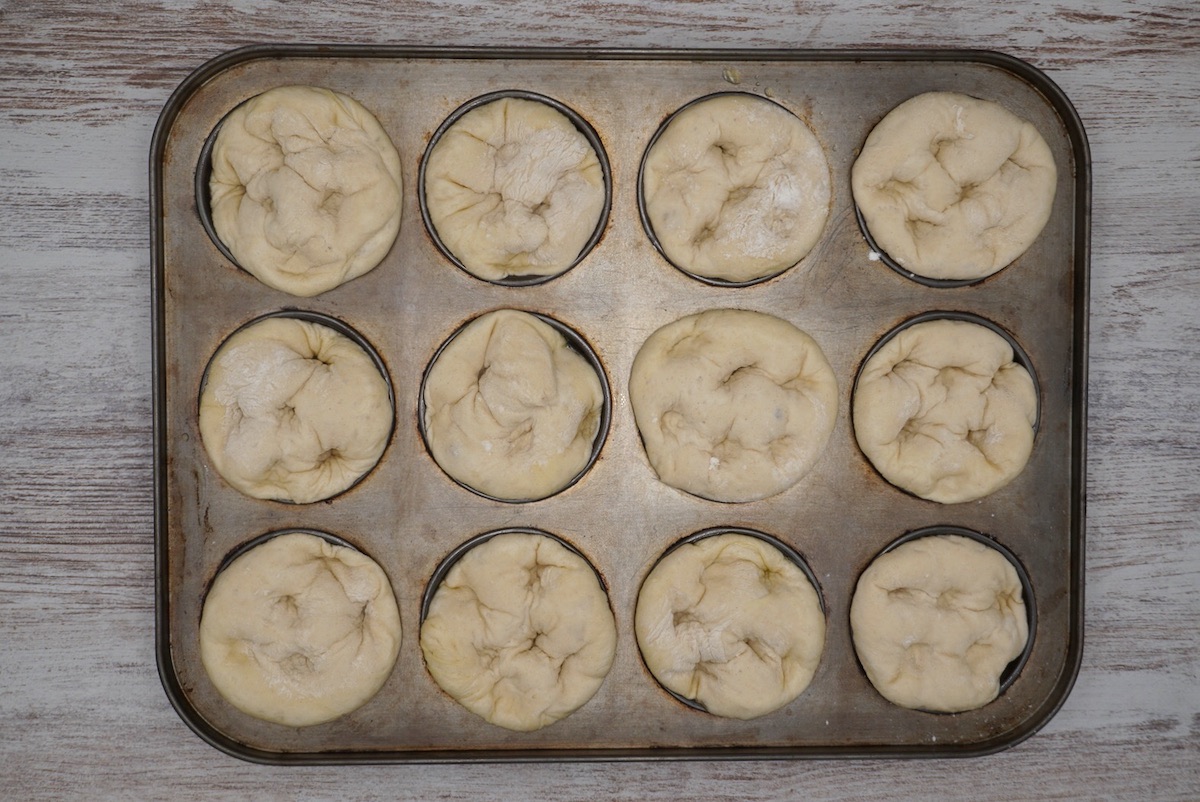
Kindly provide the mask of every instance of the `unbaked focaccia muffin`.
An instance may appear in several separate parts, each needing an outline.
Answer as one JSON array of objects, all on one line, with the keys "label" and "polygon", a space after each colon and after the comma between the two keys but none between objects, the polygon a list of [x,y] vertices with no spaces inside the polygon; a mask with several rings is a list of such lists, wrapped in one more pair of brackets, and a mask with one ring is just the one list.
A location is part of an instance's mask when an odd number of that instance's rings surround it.
[{"label": "unbaked focaccia muffin", "polygon": [[352,339],[328,326],[291,317],[273,316],[252,323],[229,336],[210,361],[200,399],[199,426],[204,447],[214,468],[232,486],[250,497],[300,503],[321,501],[345,491],[374,467],[387,444],[392,429],[393,411],[387,382],[370,355]]},{"label": "unbaked focaccia muffin", "polygon": [[1035,127],[998,104],[954,92],[931,92],[909,99],[888,113],[870,133],[852,169],[852,193],[875,244],[903,268],[925,278],[959,280],[982,279],[1007,266],[1028,249],[1049,219],[1056,188],[1056,166],[1049,147]]},{"label": "unbaked focaccia muffin", "polygon": [[200,658],[215,688],[235,707],[260,719],[295,727],[325,723],[357,709],[377,693],[391,673],[401,642],[401,621],[391,585],[380,566],[358,550],[334,544],[314,534],[294,532],[275,536],[241,554],[217,574],[205,600],[200,625]]},{"label": "unbaked focaccia muffin", "polygon": [[831,199],[830,170],[820,143],[805,123],[778,103],[746,93],[727,93],[697,100],[674,114],[648,150],[642,170],[642,202],[653,233],[666,257],[681,270],[699,276],[738,284],[772,276],[797,264],[815,245],[828,217]]},{"label": "unbaked focaccia muffin", "polygon": [[809,686],[824,648],[825,620],[819,597],[806,574],[776,547],[758,536],[724,532],[682,544],[664,556],[645,579],[639,593],[635,616],[635,628],[640,651],[648,669],[665,688],[704,707],[710,714],[747,720],[770,713],[792,701]]},{"label": "unbaked focaccia muffin", "polygon": [[596,150],[571,119],[548,102],[520,97],[502,96],[474,107],[456,119],[432,145],[424,167],[424,203],[436,237],[470,274],[492,282],[514,277],[555,276],[576,263],[598,226],[604,213],[606,193],[604,169]]},{"label": "unbaked focaccia muffin", "polygon": [[999,551],[971,538],[955,535],[931,535],[906,542],[878,556],[858,580],[851,608],[851,623],[856,651],[870,681],[885,698],[900,706],[940,712],[959,712],[982,707],[998,696],[1002,672],[1024,651],[1028,637],[1028,623],[1020,578],[1012,564]]},{"label": "unbaked focaccia muffin", "polygon": [[432,457],[452,478],[483,494],[510,502],[542,499],[566,487],[587,467],[594,451],[605,402],[600,377],[592,366],[555,328],[533,314],[507,309],[487,313],[473,320],[453,336],[430,365],[423,387],[423,429]]},{"label": "unbaked focaccia muffin", "polygon": [[782,319],[759,312],[725,309],[690,315],[659,328],[641,347],[632,366],[629,389],[630,401],[649,462],[662,482],[700,497],[727,502],[753,501],[782,492],[808,473],[823,452],[837,419],[837,386],[835,376],[820,347],[809,335]]},{"label": "unbaked focaccia muffin", "polygon": [[211,153],[210,201],[212,225],[218,237],[240,266],[270,287],[302,297],[315,296],[370,271],[385,257],[400,230],[402,181],[399,154],[375,117],[353,98],[327,89],[305,86],[287,86],[269,90],[239,105],[222,122]]},{"label": "unbaked focaccia muffin", "polygon": [[470,548],[454,563],[434,592],[421,628],[421,646],[428,671],[441,688],[466,708],[491,723],[514,731],[533,731],[558,721],[585,704],[597,692],[612,664],[616,643],[615,623],[605,591],[591,566],[582,556],[545,534],[521,531],[497,534]]},{"label": "unbaked focaccia muffin", "polygon": [[964,320],[934,319],[904,327],[884,342],[861,369],[853,397],[854,432],[860,448],[883,477],[896,486],[922,498],[946,504],[973,501],[995,492],[1013,480],[1023,469],[1031,454],[1038,411],[1037,395],[1031,374],[1015,358],[1011,344],[989,327]]}]

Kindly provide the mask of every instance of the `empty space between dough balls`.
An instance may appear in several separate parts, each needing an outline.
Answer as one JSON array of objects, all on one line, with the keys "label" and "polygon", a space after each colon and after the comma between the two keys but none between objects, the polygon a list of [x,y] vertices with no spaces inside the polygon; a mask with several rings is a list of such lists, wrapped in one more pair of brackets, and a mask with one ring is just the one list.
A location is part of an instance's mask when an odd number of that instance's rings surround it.
[{"label": "empty space between dough balls", "polygon": [[333,544],[316,534],[289,532],[273,535],[236,557],[217,574],[204,601],[200,625],[200,656],[206,672],[221,696],[240,711],[263,720],[294,727],[318,725],[352,712],[375,696],[391,674],[401,644],[401,622],[393,590],[383,570],[369,557],[355,549]]},{"label": "empty space between dough balls", "polygon": [[308,297],[323,293],[374,269],[386,256],[399,232],[402,208],[401,160],[390,138],[373,115],[352,97],[327,89],[308,86],[287,86],[271,89],[240,104],[221,121],[211,152],[208,204],[213,230],[239,266],[268,286],[295,296]]}]

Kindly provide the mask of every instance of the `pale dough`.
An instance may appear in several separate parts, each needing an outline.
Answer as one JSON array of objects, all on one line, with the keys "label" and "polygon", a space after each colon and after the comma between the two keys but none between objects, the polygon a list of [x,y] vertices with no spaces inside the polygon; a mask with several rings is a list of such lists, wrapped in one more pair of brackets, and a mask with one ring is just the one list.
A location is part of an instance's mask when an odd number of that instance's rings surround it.
[{"label": "pale dough", "polygon": [[1034,242],[1049,218],[1056,187],[1056,167],[1050,149],[1035,127],[995,103],[952,92],[931,92],[909,99],[891,111],[870,133],[852,169],[853,196],[877,245],[905,269],[922,276],[939,279],[975,279],[987,277],[1015,260]]},{"label": "pale dough", "polygon": [[240,266],[271,287],[301,297],[315,296],[370,271],[385,257],[399,231],[401,215],[401,163],[395,147],[373,115],[352,98],[329,90],[304,86],[288,86],[270,90],[239,105],[223,120],[212,151],[211,216],[215,231]]},{"label": "pale dough", "polygon": [[884,697],[899,706],[942,712],[958,712],[978,708],[997,698],[1000,677],[1006,666],[1023,652],[1028,638],[1028,625],[1021,582],[1014,567],[1000,552],[970,538],[954,535],[920,537],[879,556],[860,577],[851,605],[851,622],[856,652],[871,682]]},{"label": "pale dough", "polygon": [[856,439],[863,452],[887,481],[917,496],[942,503],[958,503],[976,500],[1005,486],[1023,470],[1032,450],[1038,403],[1032,378],[1026,369],[1014,361],[1013,349],[1003,337],[985,326],[963,321],[933,320],[903,328],[877,351],[862,367],[853,399],[853,419]]},{"label": "pale dough", "polygon": [[696,102],[673,116],[646,156],[642,178],[645,209],[655,236],[669,261],[695,275],[740,283],[771,276],[795,265],[814,247],[824,227],[832,201],[830,171],[822,147],[810,129],[798,117],[773,102],[748,94],[727,94]]},{"label": "pale dough", "polygon": [[706,537],[674,549],[655,566],[640,588],[635,615],[635,628],[639,647],[648,669],[665,688],[701,704],[713,715],[742,719],[756,718],[788,704],[808,687],[824,650],[825,620],[817,593],[805,573],[774,546],[754,536],[730,533]]},{"label": "pale dough", "polygon": [[811,337],[788,322],[761,312],[715,309],[679,319],[659,329],[641,346],[631,370],[629,396],[648,459],[661,481],[692,494],[717,501],[744,502],[772,496],[792,486],[811,469],[824,450],[836,422],[838,390],[834,374],[819,346]]},{"label": "pale dough", "polygon": [[596,151],[568,117],[546,103],[507,96],[474,108],[453,123],[438,140],[427,158],[424,193],[429,217],[443,245],[460,261],[466,270],[480,278],[494,282],[512,276],[552,276],[569,268],[578,258],[599,223],[605,204],[604,174]]},{"label": "pale dough", "polygon": [[235,488],[251,497],[305,503],[326,499],[347,489],[376,465],[390,437],[393,415],[387,384],[371,357],[354,341],[328,327],[294,318],[272,317],[235,332],[221,347],[210,362],[200,402],[199,425],[204,446],[216,471]]},{"label": "pale dough", "polygon": [[382,569],[366,555],[304,532],[279,535],[239,556],[217,575],[204,602],[200,626],[200,654],[203,665],[217,690],[235,707],[256,718],[296,727],[323,723],[353,711],[373,697],[389,677],[398,654],[401,638],[401,621],[391,586]]},{"label": "pale dough", "polygon": [[545,498],[566,486],[588,465],[598,432],[604,401],[600,380],[592,366],[553,327],[531,314],[514,310],[500,310],[480,316],[453,337],[431,365],[424,385],[424,433],[434,459],[451,477],[488,496],[515,501]]},{"label": "pale dough", "polygon": [[435,592],[421,628],[421,646],[429,672],[441,688],[470,711],[499,726],[518,731],[533,731],[564,718],[587,702],[599,689],[614,659],[616,640],[615,622],[605,592],[591,566],[584,559],[549,536],[507,532],[471,548],[451,568]]}]

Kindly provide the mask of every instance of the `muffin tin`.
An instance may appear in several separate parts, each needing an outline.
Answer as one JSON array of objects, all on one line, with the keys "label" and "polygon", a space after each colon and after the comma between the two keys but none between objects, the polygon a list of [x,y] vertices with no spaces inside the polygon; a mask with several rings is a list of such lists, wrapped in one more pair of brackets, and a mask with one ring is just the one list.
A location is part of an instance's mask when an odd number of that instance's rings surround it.
[{"label": "muffin tin", "polygon": [[[164,689],[183,719],[210,744],[245,759],[273,763],[976,755],[1016,744],[1050,720],[1070,692],[1082,650],[1086,358],[1091,168],[1084,131],[1069,101],[1043,73],[1009,56],[981,51],[713,51],[513,50],[332,46],[257,46],[228,53],[199,68],[180,85],[160,116],[151,151],[157,653]],[[272,290],[229,262],[202,224],[205,142],[227,112],[256,93],[287,84],[321,85],[351,95],[376,115],[401,154],[404,183],[401,233],[384,261],[368,274],[311,299]],[[658,482],[642,450],[627,395],[630,366],[643,341],[659,327],[685,315],[722,306],[768,312],[796,324],[820,343],[839,380],[838,423],[816,468],[791,489],[763,501],[724,505],[685,494]],[[379,563],[392,581],[404,628],[399,660],[383,689],[361,709],[327,724],[295,729],[253,719],[230,706],[212,687],[199,660],[198,629],[202,599],[224,558],[248,540],[279,529],[318,529],[355,544]],[[998,101],[1037,126],[1053,151],[1060,173],[1051,219],[1034,245],[1010,267],[968,287],[927,286],[888,268],[862,237],[850,192],[849,167],[872,125],[908,96],[949,89]],[[446,556],[476,535],[506,528],[542,529],[577,546],[604,579],[618,628],[617,658],[593,700],[565,719],[534,733],[511,732],[481,721],[441,692],[423,667],[417,634],[426,587]],[[207,361],[233,330],[262,315],[291,311],[333,317],[358,333],[379,356],[392,383],[397,417],[391,441],[377,467],[352,489],[322,503],[295,505],[247,498],[216,476],[200,442],[196,402]],[[642,227],[637,176],[645,147],[667,117],[695,98],[733,89],[767,96],[805,119],[824,145],[833,176],[833,205],[822,239],[798,266],[748,287],[716,286],[685,275],[662,258]],[[682,538],[717,526],[760,530],[803,554],[820,590],[828,621],[825,652],[810,688],[781,710],[750,722],[722,719],[685,706],[661,689],[641,662],[632,628],[637,589],[661,553]],[[418,177],[429,140],[456,108],[500,91],[533,92],[571,107],[595,132],[609,161],[611,209],[594,246],[570,271],[532,286],[503,286],[471,277],[440,252],[423,221]],[[424,447],[418,417],[421,377],[442,343],[470,318],[500,307],[550,316],[582,336],[610,383],[611,411],[595,463],[570,487],[542,501],[514,504],[477,496],[445,476]],[[854,380],[867,353],[896,325],[930,311],[978,315],[1013,335],[1039,379],[1039,426],[1029,464],[1012,484],[977,502],[944,506],[908,495],[881,479],[855,445],[849,410]],[[855,659],[848,611],[856,579],[880,551],[907,533],[938,526],[960,527],[990,537],[1025,567],[1036,613],[1030,647],[1001,697],[983,708],[955,715],[896,708],[874,691]]]}]

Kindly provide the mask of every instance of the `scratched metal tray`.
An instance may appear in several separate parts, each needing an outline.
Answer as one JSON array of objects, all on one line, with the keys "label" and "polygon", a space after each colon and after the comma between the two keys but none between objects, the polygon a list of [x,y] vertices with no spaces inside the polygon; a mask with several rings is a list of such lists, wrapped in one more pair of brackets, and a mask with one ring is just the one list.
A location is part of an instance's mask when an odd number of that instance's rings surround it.
[{"label": "scratched metal tray", "polygon": [[[1091,163],[1084,133],[1070,102],[1043,73],[1007,55],[973,51],[727,51],[491,50],[326,46],[262,46],[233,51],[202,66],[182,83],[162,111],[150,153],[152,250],[158,663],[164,687],[183,719],[206,741],[244,759],[279,763],[505,760],[977,755],[1008,747],[1035,732],[1058,710],[1073,684],[1083,645],[1085,407]],[[200,223],[196,188],[202,147],[225,113],[256,93],[284,84],[314,84],[349,93],[376,115],[402,154],[404,187],[402,233],[380,267],[315,299],[298,299],[267,288],[224,257]],[[657,481],[642,450],[626,393],[632,359],[650,332],[681,316],[712,307],[753,308],[783,317],[813,335],[826,352],[839,381],[839,420],[824,455],[810,474],[781,495],[749,504],[720,504],[688,496]],[[198,659],[198,621],[205,591],[225,556],[253,537],[287,528],[321,529],[360,547],[383,566],[394,586],[405,630],[399,660],[380,693],[359,710],[324,725],[293,729],[252,719],[233,708],[215,692]],[[1014,265],[979,283],[963,287],[928,287],[890,269],[873,254],[858,225],[850,192],[849,169],[870,128],[900,101],[927,90],[954,90],[998,101],[1036,125],[1050,145],[1060,171],[1051,220],[1035,244]],[[425,670],[418,643],[420,607],[427,582],[445,556],[477,534],[512,526],[550,531],[583,552],[606,581],[619,633],[613,670],[593,699],[571,716],[535,733],[515,733],[487,724],[446,697]],[[226,336],[253,317],[290,309],[329,315],[351,327],[376,348],[395,386],[396,426],[381,462],[359,485],[326,503],[292,505],[246,498],[217,477],[203,451],[197,424],[198,394],[207,361]],[[657,253],[639,218],[637,174],[645,146],[667,115],[699,96],[732,89],[771,97],[807,121],[826,148],[833,176],[833,209],[820,243],[795,269],[750,287],[710,286],[674,268]],[[417,179],[428,140],[447,116],[470,99],[499,90],[531,91],[554,98],[580,114],[595,130],[611,164],[611,213],[597,245],[576,267],[556,279],[531,286],[498,286],[472,278],[440,253],[422,221]],[[573,327],[594,350],[612,388],[611,421],[597,462],[574,486],[544,501],[516,505],[480,497],[449,480],[427,453],[416,421],[421,374],[443,341],[468,318],[504,306],[542,313]],[[639,585],[659,555],[682,537],[713,527],[744,527],[772,534],[802,554],[819,583],[828,616],[827,644],[808,691],[778,712],[747,722],[718,718],[679,703],[656,684],[640,660],[631,622]],[[1040,423],[1030,463],[1011,485],[977,502],[945,506],[908,496],[881,479],[855,445],[849,415],[851,388],[865,353],[898,323],[931,310],[977,314],[1011,333],[1027,354],[1040,384]],[[963,527],[995,539],[1025,567],[1035,600],[1032,648],[1001,697],[979,710],[948,716],[898,708],[874,691],[854,658],[848,609],[857,577],[877,553],[906,533],[932,526]]]}]

